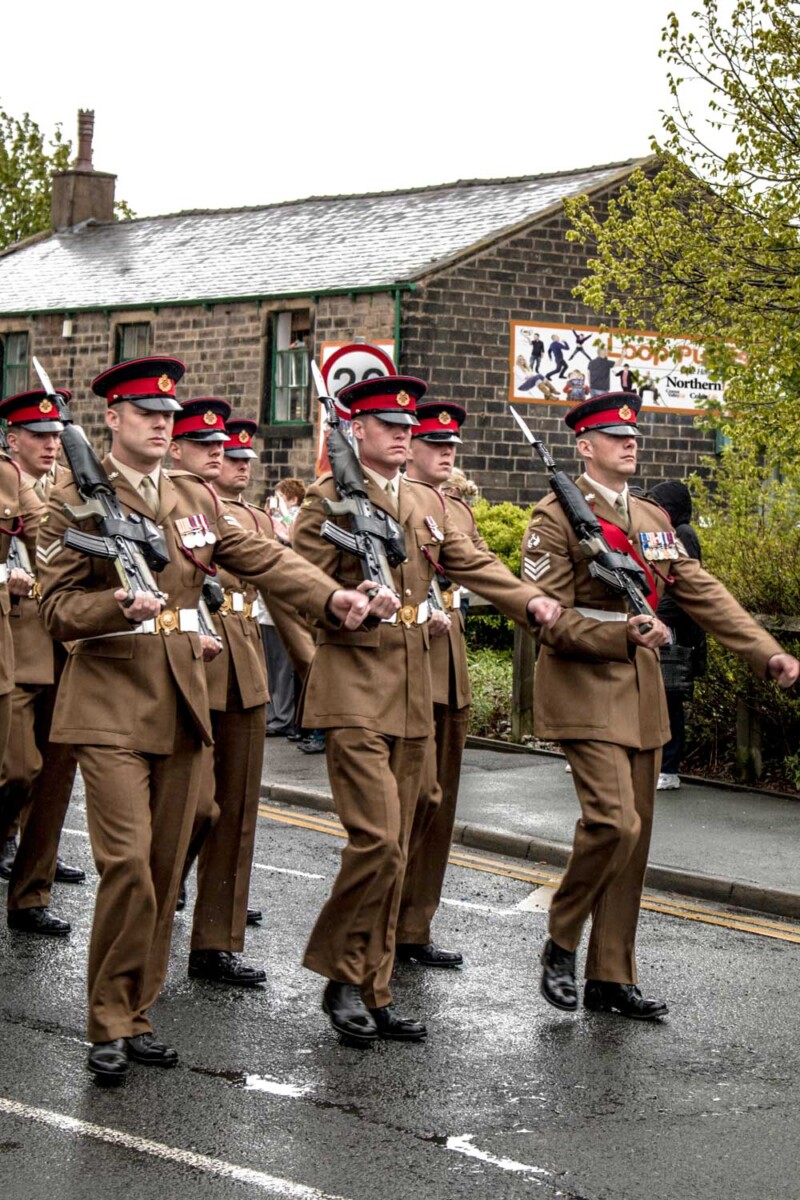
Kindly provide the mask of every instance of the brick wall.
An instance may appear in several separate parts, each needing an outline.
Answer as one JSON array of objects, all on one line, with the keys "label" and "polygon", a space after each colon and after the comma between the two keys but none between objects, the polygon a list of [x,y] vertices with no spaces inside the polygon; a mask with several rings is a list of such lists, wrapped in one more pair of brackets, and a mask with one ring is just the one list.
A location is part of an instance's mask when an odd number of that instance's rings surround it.
[{"label": "brick wall", "polygon": [[[506,240],[426,280],[415,294],[403,295],[400,362],[404,372],[421,375],[429,384],[431,396],[463,403],[469,415],[459,464],[477,483],[488,500],[529,504],[547,488],[544,469],[523,440],[506,408],[509,392],[509,342],[511,321],[596,324],[603,318],[580,305],[570,292],[586,269],[586,252],[565,240],[567,221],[560,214],[531,230]],[[640,448],[640,473],[635,482],[646,486],[666,477],[682,477],[699,466],[700,457],[714,450],[711,436],[695,428],[692,416],[646,412],[639,422],[646,436]],[[578,469],[573,437],[564,424],[562,407],[523,403],[518,408],[534,430],[544,438],[559,464],[572,472]]]}]

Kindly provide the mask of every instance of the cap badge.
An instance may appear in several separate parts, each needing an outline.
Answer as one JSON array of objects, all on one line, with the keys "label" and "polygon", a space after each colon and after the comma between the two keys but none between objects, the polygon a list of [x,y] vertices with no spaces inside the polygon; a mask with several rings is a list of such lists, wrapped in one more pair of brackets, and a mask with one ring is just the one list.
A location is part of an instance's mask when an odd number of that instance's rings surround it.
[{"label": "cap badge", "polygon": [[249,442],[249,434],[245,430],[239,431],[238,439],[240,443],[245,444]]},{"label": "cap badge", "polygon": [[624,421],[629,421],[634,415],[632,411],[628,405],[624,405],[618,412],[619,418]]},{"label": "cap badge", "polygon": [[407,407],[411,402],[411,398],[405,390],[401,390],[396,396],[397,404],[402,408]]},{"label": "cap badge", "polygon": [[217,421],[216,415],[213,410],[206,410],[203,417],[204,424],[211,426],[216,425]]},{"label": "cap badge", "polygon": [[173,383],[172,379],[166,374],[162,374],[157,381],[157,385],[160,391],[164,393],[168,393],[171,392]]},{"label": "cap badge", "polygon": [[453,419],[450,413],[444,410],[439,413],[438,418],[439,422],[443,425],[447,425],[451,423]]},{"label": "cap badge", "polygon": [[48,414],[53,411],[54,405],[48,398],[43,398],[38,407],[40,412],[44,414]]}]

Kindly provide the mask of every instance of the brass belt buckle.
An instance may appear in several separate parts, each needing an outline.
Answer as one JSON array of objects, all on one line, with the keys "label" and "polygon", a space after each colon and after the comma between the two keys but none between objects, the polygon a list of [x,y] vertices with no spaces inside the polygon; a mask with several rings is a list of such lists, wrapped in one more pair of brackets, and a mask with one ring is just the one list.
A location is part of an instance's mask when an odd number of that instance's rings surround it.
[{"label": "brass belt buckle", "polygon": [[416,623],[416,619],[417,609],[415,605],[406,604],[402,606],[398,612],[398,617],[401,622],[407,626],[410,626]]},{"label": "brass belt buckle", "polygon": [[156,630],[168,635],[179,626],[179,618],[176,612],[166,609],[156,617]]},{"label": "brass belt buckle", "polygon": [[447,590],[442,593],[442,598],[445,611],[449,612],[453,607],[453,595],[452,591]]},{"label": "brass belt buckle", "polygon": [[232,610],[232,605],[230,593],[226,591],[224,595],[224,600],[218,611],[218,615],[225,618]]}]

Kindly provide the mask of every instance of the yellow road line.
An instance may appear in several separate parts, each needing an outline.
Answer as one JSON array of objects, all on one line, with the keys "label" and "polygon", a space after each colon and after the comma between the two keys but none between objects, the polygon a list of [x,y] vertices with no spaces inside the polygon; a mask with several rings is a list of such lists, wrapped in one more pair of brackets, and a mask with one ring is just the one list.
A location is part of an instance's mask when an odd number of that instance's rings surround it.
[{"label": "yellow road line", "polygon": [[[721,910],[699,902],[657,895],[646,891],[642,901],[642,909],[669,916],[792,943],[800,944],[800,924],[741,914],[728,914]],[[454,866],[513,879],[534,885],[555,888],[561,877],[559,870],[543,866],[513,866],[484,855],[468,852],[460,848],[452,850],[448,860]],[[260,815],[277,823],[306,829],[341,838],[345,838],[345,832],[337,817],[325,814],[310,815],[289,813],[284,809],[262,804],[258,807]]]}]

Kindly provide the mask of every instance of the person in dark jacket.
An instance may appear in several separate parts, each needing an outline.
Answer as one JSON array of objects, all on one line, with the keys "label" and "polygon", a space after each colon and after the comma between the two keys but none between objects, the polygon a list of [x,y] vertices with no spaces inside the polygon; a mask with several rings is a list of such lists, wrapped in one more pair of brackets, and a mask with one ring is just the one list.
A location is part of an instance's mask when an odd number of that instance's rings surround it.
[{"label": "person in dark jacket", "polygon": [[[670,647],[665,654],[662,650],[662,662],[671,732],[670,741],[664,746],[661,769],[657,783],[657,790],[674,790],[680,787],[679,769],[685,742],[685,700],[691,698],[694,680],[705,673],[707,656],[706,635],[697,623],[683,611],[667,591],[658,605],[657,616],[672,630],[675,646],[689,649],[691,653],[682,657],[688,660],[674,667],[669,661]],[[702,562],[701,548],[697,534],[691,523],[692,508],[691,497],[688,487],[681,481],[663,481],[654,486],[648,493],[649,498],[657,503],[667,512],[678,536],[690,557]]]}]

